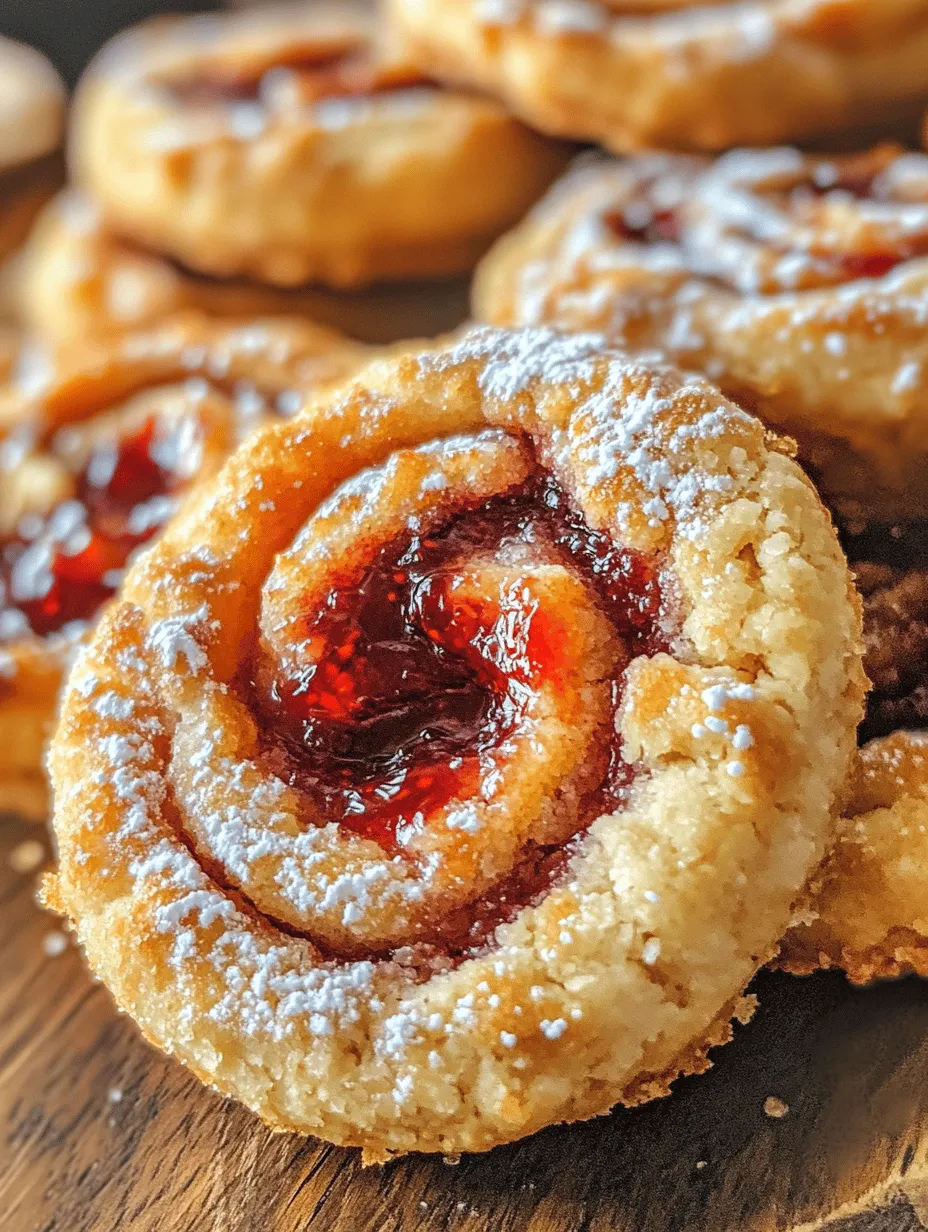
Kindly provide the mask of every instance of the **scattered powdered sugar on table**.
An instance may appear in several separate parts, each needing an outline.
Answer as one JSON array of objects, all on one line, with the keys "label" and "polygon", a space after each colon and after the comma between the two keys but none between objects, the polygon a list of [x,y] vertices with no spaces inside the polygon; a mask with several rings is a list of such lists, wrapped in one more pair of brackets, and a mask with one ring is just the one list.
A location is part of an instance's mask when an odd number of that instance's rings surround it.
[{"label": "scattered powdered sugar on table", "polygon": [[46,850],[42,843],[34,839],[22,841],[13,848],[8,857],[8,863],[11,869],[17,873],[24,874],[36,871],[44,862],[46,858]]},{"label": "scattered powdered sugar on table", "polygon": [[68,946],[68,939],[66,934],[58,930],[54,930],[47,933],[42,940],[42,949],[46,956],[51,957],[57,957],[64,953]]}]

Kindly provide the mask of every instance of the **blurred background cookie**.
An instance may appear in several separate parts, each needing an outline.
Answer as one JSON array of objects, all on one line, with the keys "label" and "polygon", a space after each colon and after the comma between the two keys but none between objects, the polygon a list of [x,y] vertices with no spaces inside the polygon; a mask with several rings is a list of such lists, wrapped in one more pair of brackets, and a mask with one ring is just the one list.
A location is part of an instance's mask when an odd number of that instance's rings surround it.
[{"label": "blurred background cookie", "polygon": [[468,312],[469,280],[465,278],[379,285],[349,292],[321,286],[281,287],[246,279],[219,279],[197,274],[168,258],[121,237],[108,227],[98,206],[73,187],[58,195],[40,215],[19,257],[10,285],[17,313],[28,329],[54,342],[65,342],[152,324],[177,311],[195,309],[216,317],[246,318],[250,315],[284,315],[322,321],[366,342],[387,342],[450,330],[462,321]]},{"label": "blurred background cookie", "polygon": [[43,768],[44,746],[55,716],[59,689],[76,650],[103,607],[119,589],[124,569],[135,553],[157,535],[192,492],[260,421],[293,413],[311,392],[346,377],[363,361],[366,349],[310,322],[258,320],[234,324],[188,315],[146,332],[128,333],[105,343],[87,343],[55,353],[38,346],[24,346],[10,381],[0,388],[0,811],[12,810],[40,821],[48,805]]},{"label": "blurred background cookie", "polygon": [[206,274],[221,277],[243,276],[286,287],[312,282],[349,289],[387,280],[442,277],[467,272],[492,240],[516,220],[565,165],[569,148],[529,131],[492,100],[440,88],[388,43],[368,12],[361,7],[315,5],[157,22],[131,30],[109,45],[86,73],[75,103],[69,159],[75,180],[100,206],[113,230]]},{"label": "blurred background cookie", "polygon": [[[65,90],[62,80],[47,59],[33,48],[0,36],[0,263],[4,262],[24,240],[38,212],[63,180],[63,168],[57,156],[64,126]],[[0,268],[0,315],[7,319],[12,312],[8,290],[8,274]]]},{"label": "blurred background cookie", "polygon": [[745,3],[703,4],[690,0],[456,0],[388,0],[389,13],[417,62],[440,78],[481,88],[505,100],[517,114],[546,132],[597,141],[618,152],[649,147],[718,150],[740,144],[763,144],[809,137],[852,126],[913,119],[928,95],[928,10],[921,0],[752,0]]},{"label": "blurred background cookie", "polygon": [[597,330],[630,348],[657,348],[685,368],[703,371],[731,396],[792,437],[823,493],[845,516],[890,519],[928,513],[925,477],[928,443],[928,157],[887,144],[861,154],[830,157],[805,155],[793,148],[733,151],[715,160],[664,153],[578,165],[486,258],[475,279],[475,315],[498,325],[550,324],[564,331]]}]

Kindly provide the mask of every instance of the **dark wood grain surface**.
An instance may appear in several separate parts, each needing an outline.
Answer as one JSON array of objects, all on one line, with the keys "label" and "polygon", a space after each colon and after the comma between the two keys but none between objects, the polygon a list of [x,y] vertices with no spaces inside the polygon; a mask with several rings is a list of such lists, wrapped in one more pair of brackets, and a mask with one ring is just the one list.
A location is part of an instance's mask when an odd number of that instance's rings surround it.
[{"label": "dark wood grain surface", "polygon": [[[203,1088],[178,1065],[156,1054],[115,1010],[105,990],[90,980],[73,945],[50,955],[62,942],[58,922],[34,905],[36,874],[13,869],[22,843],[43,833],[7,818],[0,823],[0,1106],[4,1140],[0,1164],[0,1229],[48,1232],[220,1232],[579,1232],[812,1232],[912,1232],[928,1226],[928,984],[910,980],[863,991],[851,989],[839,975],[801,981],[765,973],[756,984],[762,1008],[707,1075],[679,1083],[672,1098],[584,1125],[553,1129],[515,1146],[452,1163],[422,1157],[362,1170],[357,1154],[290,1135],[272,1135],[239,1106]],[[763,1108],[771,1095],[789,1106],[785,1116],[773,1118]]]}]

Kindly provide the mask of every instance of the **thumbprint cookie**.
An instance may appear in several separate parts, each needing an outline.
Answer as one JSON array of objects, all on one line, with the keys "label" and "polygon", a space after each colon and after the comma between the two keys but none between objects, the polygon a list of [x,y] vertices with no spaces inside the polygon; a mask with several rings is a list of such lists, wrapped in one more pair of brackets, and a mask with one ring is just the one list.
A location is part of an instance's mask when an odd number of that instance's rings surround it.
[{"label": "thumbprint cookie", "polygon": [[921,0],[628,0],[389,0],[388,12],[413,57],[439,77],[489,90],[542,131],[601,143],[616,152],[653,147],[717,151],[738,144],[771,144],[868,124],[915,121],[928,94],[928,4]]},{"label": "thumbprint cookie", "polygon": [[459,326],[469,311],[466,279],[378,285],[352,291],[341,291],[321,286],[279,287],[247,280],[219,279],[195,274],[167,257],[127,241],[108,227],[98,206],[74,189],[62,193],[43,210],[17,259],[11,294],[19,320],[39,336],[60,344],[155,324],[176,313],[195,311],[214,317],[244,319],[257,316],[298,317],[322,322],[369,343],[391,343],[400,339],[439,334]]},{"label": "thumbprint cookie", "polygon": [[63,676],[77,645],[118,588],[128,560],[157,534],[179,506],[261,418],[294,412],[308,388],[347,376],[359,363],[360,348],[319,327],[260,320],[247,326],[218,325],[190,316],[146,333],[128,334],[112,344],[88,345],[53,356],[27,344],[8,383],[0,389],[0,809],[42,819],[47,805],[43,755]]},{"label": "thumbprint cookie", "polygon": [[564,330],[598,329],[626,347],[657,348],[683,367],[704,372],[730,396],[797,440],[800,455],[828,500],[844,515],[887,521],[928,513],[928,158],[887,145],[861,155],[829,158],[803,155],[795,150],[735,151],[716,160],[660,155],[582,165],[565,178],[521,225],[489,254],[477,275],[476,315],[498,324],[548,323]]},{"label": "thumbprint cookie", "polygon": [[846,777],[863,700],[858,601],[834,529],[809,480],[758,422],[701,379],[607,348],[600,336],[479,328],[439,348],[376,361],[352,381],[247,440],[198,499],[133,567],[72,673],[50,758],[61,866],[46,884],[47,902],[70,918],[93,968],[150,1040],[272,1125],[363,1148],[368,1162],[409,1151],[470,1152],[665,1093],[675,1074],[705,1069],[707,1048],[728,1038],[730,1017],[749,1011],[743,989],[785,930],[794,903],[833,835],[833,797]]},{"label": "thumbprint cookie", "polygon": [[388,44],[365,6],[301,5],[230,14],[155,21],[124,33],[106,48],[85,76],[75,102],[70,158],[75,180],[99,203],[114,230],[177,259],[198,272],[218,276],[245,276],[285,287],[312,281],[348,289],[383,280],[446,276],[467,271],[495,237],[516,221],[565,165],[568,147],[531,132],[490,99],[440,88]]},{"label": "thumbprint cookie", "polygon": [[64,85],[48,60],[33,48],[0,36],[0,261],[10,255],[24,239],[37,213],[60,184],[62,177],[60,158],[55,156],[62,138],[65,97]]}]

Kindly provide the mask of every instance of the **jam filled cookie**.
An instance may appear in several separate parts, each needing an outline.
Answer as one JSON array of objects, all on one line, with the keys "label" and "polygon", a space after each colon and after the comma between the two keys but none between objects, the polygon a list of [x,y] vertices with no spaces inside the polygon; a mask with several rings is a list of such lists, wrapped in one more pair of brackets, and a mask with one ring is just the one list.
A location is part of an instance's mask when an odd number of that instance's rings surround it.
[{"label": "jam filled cookie", "polygon": [[47,901],[70,917],[94,969],[151,1040],[276,1126],[363,1147],[369,1161],[400,1152],[482,1150],[558,1121],[582,1119],[663,1093],[676,1073],[704,1068],[706,1047],[725,1039],[747,982],[785,927],[793,901],[832,835],[831,797],[844,780],[863,701],[858,604],[833,528],[809,481],[754,420],[701,380],[606,349],[600,337],[477,329],[450,346],[373,364],[354,381],[245,443],[199,500],[134,567],[72,676],[51,757],[61,869],[47,884]]},{"label": "jam filled cookie", "polygon": [[0,36],[0,261],[10,255],[24,239],[35,216],[62,181],[60,159],[55,157],[62,135],[65,100],[64,86],[51,64],[37,50]]},{"label": "jam filled cookie", "polygon": [[155,324],[174,313],[193,310],[215,317],[294,316],[322,321],[366,342],[379,343],[449,331],[467,317],[468,296],[466,280],[382,285],[355,291],[339,291],[319,286],[284,288],[242,280],[217,279],[193,274],[165,257],[123,239],[106,226],[101,210],[78,191],[70,190],[59,195],[40,215],[17,261],[12,293],[19,319],[40,336],[62,344],[111,332]]},{"label": "jam filled cookie", "polygon": [[842,837],[827,861],[808,921],[790,931],[784,943],[778,964],[799,974],[824,966],[841,966],[855,982],[912,972],[928,976],[928,915],[925,908],[928,859],[928,522],[845,529],[844,538],[864,603],[865,667],[873,685],[860,735],[865,740],[851,784]]},{"label": "jam filled cookie", "polygon": [[738,144],[765,144],[903,118],[915,120],[928,92],[928,6],[924,0],[717,0],[658,0],[643,4],[638,0],[390,0],[388,10],[413,56],[437,76],[483,88],[506,101],[516,113],[546,132],[599,142],[617,152],[653,147],[718,150]]},{"label": "jam filled cookie", "polygon": [[197,481],[216,470],[241,437],[267,415],[292,413],[306,388],[337,380],[358,366],[360,348],[321,328],[259,321],[246,327],[219,326],[191,317],[146,334],[129,334],[113,345],[80,348],[52,364],[46,355],[25,349],[12,382],[0,391],[0,808],[42,818],[47,804],[42,758],[63,675],[78,642],[119,586],[124,569],[136,551],[158,533]]},{"label": "jam filled cookie", "polygon": [[626,346],[659,349],[684,367],[703,371],[733,398],[797,440],[801,456],[825,495],[842,513],[885,520],[928,514],[928,156],[885,145],[863,155],[834,158],[804,156],[793,150],[737,151],[714,161],[661,155],[578,166],[486,259],[478,274],[475,296],[476,315],[499,324],[549,323],[567,330],[596,328]]},{"label": "jam filled cookie", "polygon": [[383,280],[452,275],[467,271],[495,237],[516,221],[565,165],[566,147],[527,130],[493,100],[438,88],[385,43],[363,7],[301,7],[153,22],[120,36],[97,59],[77,92],[70,159],[76,180],[100,204],[114,229],[207,275],[249,277],[286,287],[313,281],[348,289]]}]

